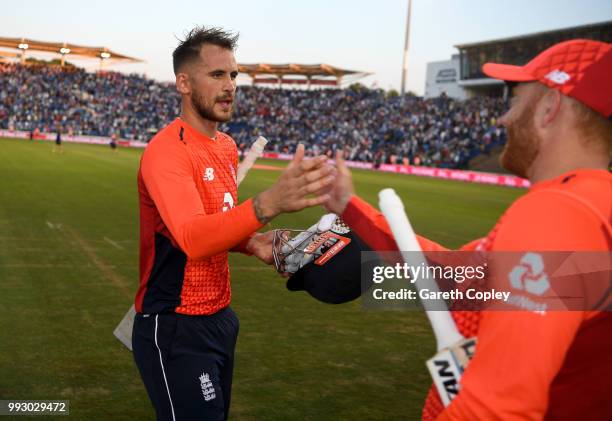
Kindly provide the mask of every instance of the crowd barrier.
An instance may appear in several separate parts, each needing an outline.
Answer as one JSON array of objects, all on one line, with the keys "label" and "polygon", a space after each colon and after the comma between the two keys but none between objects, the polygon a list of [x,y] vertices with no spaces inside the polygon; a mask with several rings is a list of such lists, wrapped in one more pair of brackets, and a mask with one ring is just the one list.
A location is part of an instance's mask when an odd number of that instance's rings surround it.
[{"label": "crowd barrier", "polygon": [[[410,165],[388,164],[382,164],[377,168],[371,163],[352,161],[347,161],[346,166],[353,168],[371,170],[436,178],[468,182],[479,183],[521,188],[527,188],[531,185],[528,180],[516,176],[492,173],[472,171],[449,169],[427,167]],[[279,153],[264,153],[263,157],[271,159],[291,160],[294,155]]]},{"label": "crowd barrier", "polygon": [[[409,165],[389,164],[383,164],[376,168],[372,163],[353,161],[347,161],[347,166],[352,168],[429,177],[468,182],[522,188],[527,188],[531,185],[528,180],[516,176],[492,173],[461,170],[437,168]],[[61,141],[69,142],[108,145],[111,139],[107,137],[75,135],[64,134]],[[0,137],[26,139],[30,137],[30,132],[5,130],[0,129]],[[144,148],[147,142],[119,139],[116,142],[119,146]],[[270,159],[289,160],[293,158],[292,154],[265,152],[262,157]],[[33,138],[42,140],[55,141],[56,133],[37,133]]]},{"label": "crowd barrier", "polygon": [[[107,145],[111,142],[111,137],[76,135],[62,134],[61,137],[62,142],[79,143],[94,144]],[[30,139],[30,132],[13,130],[0,129],[0,137],[9,138],[26,139]],[[122,139],[117,139],[116,143],[120,146],[127,147],[135,147],[144,148],[147,144],[146,142]],[[56,137],[56,133],[51,133],[39,132],[33,134],[33,139],[42,140],[55,141]]]}]

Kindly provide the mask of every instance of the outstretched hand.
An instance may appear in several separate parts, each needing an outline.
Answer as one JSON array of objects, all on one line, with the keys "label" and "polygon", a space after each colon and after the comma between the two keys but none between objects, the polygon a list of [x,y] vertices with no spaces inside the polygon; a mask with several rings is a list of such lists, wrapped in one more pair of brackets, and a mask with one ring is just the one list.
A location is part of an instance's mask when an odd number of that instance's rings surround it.
[{"label": "outstretched hand", "polygon": [[343,158],[341,149],[336,152],[336,157],[335,161],[336,165],[336,176],[334,177],[334,181],[328,194],[329,198],[325,201],[324,205],[327,210],[338,215],[342,214],[351,198],[354,194],[354,187],[351,174]]},{"label": "outstretched hand", "polygon": [[258,219],[265,221],[271,219],[281,213],[287,213],[296,212],[308,207],[318,206],[330,199],[328,192],[333,182],[336,171],[334,167],[326,163],[328,157],[320,156],[312,158],[304,158],[304,144],[299,144],[293,159],[281,174],[275,184],[269,189],[256,196],[254,203],[255,209]]}]

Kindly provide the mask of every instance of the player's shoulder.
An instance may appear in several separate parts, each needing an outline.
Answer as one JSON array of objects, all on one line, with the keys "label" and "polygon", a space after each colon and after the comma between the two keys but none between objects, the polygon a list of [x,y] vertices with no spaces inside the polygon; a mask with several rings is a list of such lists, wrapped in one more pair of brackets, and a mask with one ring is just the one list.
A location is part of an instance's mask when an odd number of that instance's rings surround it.
[{"label": "player's shoulder", "polygon": [[149,142],[147,147],[160,147],[164,145],[173,144],[177,144],[184,143],[183,139],[185,135],[183,127],[180,123],[179,119],[176,119],[158,131],[156,135]]},{"label": "player's shoulder", "polygon": [[566,173],[554,179],[535,184],[530,190],[530,192],[518,200],[512,207],[538,213],[550,211],[556,213],[561,209],[588,211],[586,213],[593,213],[609,222],[612,214],[612,176],[607,170],[587,169],[582,169]]},{"label": "player's shoulder", "polygon": [[184,130],[181,124],[180,125],[177,119],[172,122],[160,130],[149,142],[145,149],[144,156],[169,153],[173,150],[183,150],[185,145],[184,138]]},{"label": "player's shoulder", "polygon": [[496,240],[497,246],[510,247],[531,243],[547,249],[557,247],[561,250],[574,244],[578,247],[593,247],[597,249],[607,244],[605,238],[609,229],[612,212],[612,179],[606,171],[596,170],[581,170],[567,173],[554,179],[535,184],[528,193],[513,203],[501,219]]},{"label": "player's shoulder", "polygon": [[608,200],[612,194],[612,175],[609,171],[601,169],[581,169],[568,172],[548,182],[544,182],[542,188],[538,190],[559,191],[572,192],[589,199],[595,199],[602,196],[602,194],[607,195]]},{"label": "player's shoulder", "polygon": [[146,147],[141,158],[141,167],[144,165],[152,165],[156,167],[168,165],[172,166],[177,165],[183,162],[188,162],[188,155],[186,149],[186,144],[184,140],[185,133],[183,127],[177,119],[160,130],[151,140]]}]

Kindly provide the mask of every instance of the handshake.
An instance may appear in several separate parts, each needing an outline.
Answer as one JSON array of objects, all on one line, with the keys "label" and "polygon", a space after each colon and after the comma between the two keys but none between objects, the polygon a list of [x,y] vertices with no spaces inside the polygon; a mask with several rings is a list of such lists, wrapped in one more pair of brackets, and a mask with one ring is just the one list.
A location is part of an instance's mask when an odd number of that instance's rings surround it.
[{"label": "handshake", "polygon": [[[258,220],[262,223],[267,223],[279,214],[296,212],[311,207],[322,205],[330,212],[339,215],[343,212],[354,191],[350,173],[339,150],[336,156],[335,166],[328,163],[328,157],[324,156],[305,158],[304,144],[299,144],[293,159],[281,174],[275,184],[255,197],[252,203]],[[272,231],[262,234],[255,234],[247,245],[247,250],[266,263],[275,264],[278,271],[286,276],[295,272],[302,266],[312,261],[317,254],[316,247],[312,250],[303,250],[314,238],[321,239],[322,232],[330,232],[331,227],[336,221],[336,215],[329,215],[289,242],[291,230]],[[319,248],[326,242],[333,241],[333,238],[324,238]],[[301,254],[296,252],[302,248]]]},{"label": "handshake", "polygon": [[336,166],[330,165],[326,156],[319,156],[311,158],[305,158],[304,144],[299,144],[293,159],[272,187],[257,195],[253,201],[256,215],[260,222],[265,223],[281,213],[289,213],[296,212],[309,207],[323,205],[329,210],[336,213],[341,213],[352,194],[352,186],[340,185],[338,181],[342,181],[348,176],[350,180],[350,174],[345,166],[340,153],[337,154]]},{"label": "handshake", "polygon": [[[288,277],[287,288],[293,291],[305,290],[318,300],[329,303],[340,303],[350,301],[358,297],[362,291],[359,281],[359,254],[366,246],[334,215],[325,215],[322,220],[305,231],[277,230],[254,234],[246,245],[246,250],[268,264],[275,264],[277,271]],[[353,193],[351,177],[339,152],[336,158],[336,165],[330,165],[326,156],[305,158],[304,146],[300,143],[293,159],[270,188],[257,195],[253,200],[254,212],[261,223],[266,223],[279,214],[296,212],[309,207],[323,205],[328,211],[341,214]],[[133,304],[113,333],[128,349],[132,350],[132,330],[135,313]],[[237,182],[240,183],[265,145],[265,138],[257,150],[246,157],[237,172]],[[343,248],[342,257],[336,257]],[[305,265],[307,270],[300,271]]]},{"label": "handshake", "polygon": [[253,201],[254,210],[260,222],[264,223],[282,213],[296,212],[308,207],[323,205],[328,212],[316,223],[306,230],[279,229],[253,235],[247,246],[247,250],[267,264],[274,264],[277,271],[287,278],[287,288],[291,291],[305,291],[319,301],[332,304],[345,303],[358,298],[369,285],[362,285],[360,274],[360,260],[362,251],[372,251],[339,217],[344,211],[354,192],[352,178],[340,152],[336,153],[335,165],[330,165],[326,156],[304,158],[304,147],[300,143],[293,159],[272,187],[256,196]]}]

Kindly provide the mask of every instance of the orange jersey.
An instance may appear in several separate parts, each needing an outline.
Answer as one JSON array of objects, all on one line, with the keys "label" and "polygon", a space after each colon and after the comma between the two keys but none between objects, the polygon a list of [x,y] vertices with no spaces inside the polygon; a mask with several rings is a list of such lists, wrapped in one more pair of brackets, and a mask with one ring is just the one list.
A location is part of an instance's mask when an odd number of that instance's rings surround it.
[{"label": "orange jersey", "polygon": [[138,175],[138,185],[140,201],[140,285],[136,298],[137,312],[148,313],[174,312],[192,315],[212,314],[229,305],[231,297],[228,251],[233,248],[241,251],[250,235],[261,227],[255,215],[251,199],[238,205],[236,178],[238,155],[234,140],[219,131],[214,140],[198,132],[180,119],[176,119],[153,138],[143,154]]},{"label": "orange jersey", "polygon": [[[467,337],[479,335],[476,353],[461,381],[461,393],[445,411],[434,388],[430,389],[422,419],[466,420],[481,419],[601,419],[612,416],[612,404],[606,382],[612,377],[612,315],[608,312],[569,311],[565,312],[548,312],[544,315],[526,311],[503,312],[452,312],[460,332]],[[467,244],[461,250],[513,251],[612,251],[612,176],[604,170],[577,170],[551,180],[535,184],[528,193],[513,204],[486,237]],[[388,250],[397,248],[384,216],[357,198],[353,198],[342,217],[370,246],[381,246]],[[443,250],[441,246],[423,238],[418,238],[425,251]]]}]

